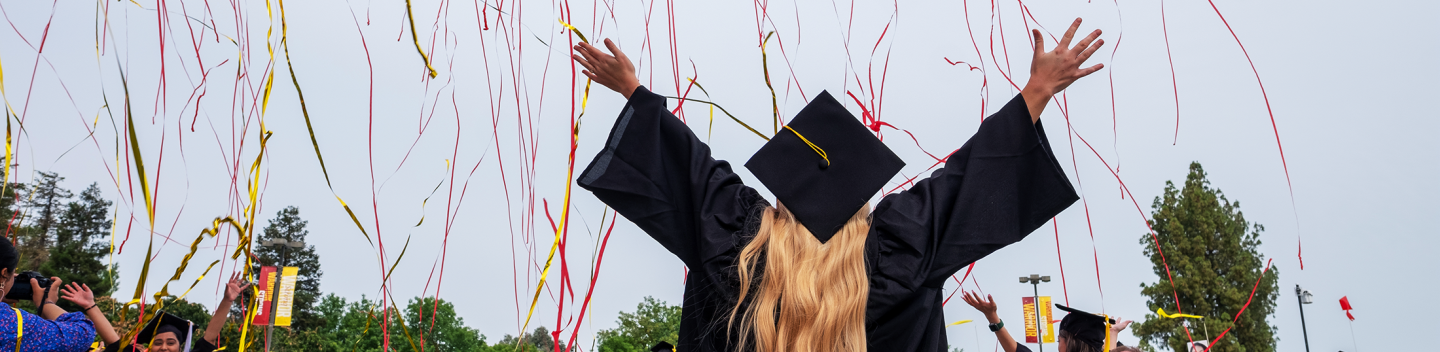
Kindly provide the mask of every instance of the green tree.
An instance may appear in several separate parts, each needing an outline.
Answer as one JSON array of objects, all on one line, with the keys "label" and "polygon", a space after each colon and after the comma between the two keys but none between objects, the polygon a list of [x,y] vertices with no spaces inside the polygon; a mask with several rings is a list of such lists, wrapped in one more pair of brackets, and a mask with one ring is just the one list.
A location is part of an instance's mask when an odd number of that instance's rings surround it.
[{"label": "green tree", "polygon": [[650,348],[660,341],[664,341],[674,344],[678,342],[678,335],[681,318],[681,307],[669,305],[665,302],[646,296],[633,313],[621,312],[617,321],[619,326],[613,329],[601,330],[598,334],[598,348],[600,352],[648,352]]},{"label": "green tree", "polygon": [[[1200,163],[1191,163],[1184,187],[1179,189],[1168,180],[1163,195],[1153,201],[1150,224],[1169,264],[1174,286],[1169,281],[1153,239],[1147,233],[1140,240],[1159,280],[1141,287],[1150,310],[1162,308],[1168,311],[1203,316],[1204,320],[1193,320],[1188,335],[1179,319],[1160,318],[1151,313],[1134,328],[1135,335],[1141,339],[1140,347],[1148,351],[1167,348],[1180,352],[1191,337],[1204,341],[1203,330],[1216,334],[1234,326],[1224,340],[1213,343],[1212,352],[1270,352],[1275,350],[1275,328],[1268,323],[1278,296],[1278,272],[1274,267],[1261,278],[1265,264],[1258,250],[1263,225],[1246,222],[1238,201],[1230,202],[1219,189],[1213,189]],[[1259,284],[1252,303],[1232,325],[1232,318],[1244,307],[1258,279]],[[1174,306],[1177,293],[1179,307]]]},{"label": "green tree", "polygon": [[544,326],[535,328],[532,333],[523,333],[518,337],[512,336],[507,334],[499,342],[484,349],[488,352],[546,352],[558,350],[565,352],[566,348],[563,341],[557,342],[552,339],[552,335]]},{"label": "green tree", "polygon": [[[320,280],[323,275],[319,258],[313,245],[307,245],[303,248],[279,248],[272,246],[255,246],[254,253],[259,259],[252,269],[258,272],[261,265],[279,266],[283,260],[286,266],[293,266],[299,269],[292,311],[292,328],[304,330],[309,330],[325,324],[314,311],[314,305],[320,297]],[[306,227],[308,222],[300,218],[298,207],[289,206],[277,212],[275,219],[270,219],[257,241],[283,239],[288,242],[305,241],[308,234]]]},{"label": "green tree", "polygon": [[407,306],[405,312],[405,319],[410,333],[416,344],[420,345],[424,351],[447,352],[480,352],[485,346],[483,338],[477,330],[465,326],[463,319],[456,314],[452,304],[442,299],[437,301],[434,297],[413,298]]},{"label": "green tree", "polygon": [[27,213],[33,213],[33,219],[16,233],[19,241],[18,249],[21,255],[21,261],[17,268],[21,270],[37,270],[48,258],[51,245],[52,231],[66,207],[65,201],[74,195],[58,185],[64,178],[56,173],[38,172],[39,177],[33,184],[21,188],[25,193],[22,200]]},{"label": "green tree", "polygon": [[[87,285],[99,296],[111,295],[115,289],[114,281],[117,267],[104,264],[103,258],[109,253],[108,243],[102,240],[110,234],[111,222],[109,215],[111,202],[103,198],[97,184],[92,184],[84,190],[77,201],[70,202],[54,227],[55,239],[54,245],[49,249],[49,258],[39,267],[39,271],[45,275],[58,277],[67,282],[83,283]],[[64,300],[60,305],[68,310],[73,311],[85,308],[75,306]]]}]

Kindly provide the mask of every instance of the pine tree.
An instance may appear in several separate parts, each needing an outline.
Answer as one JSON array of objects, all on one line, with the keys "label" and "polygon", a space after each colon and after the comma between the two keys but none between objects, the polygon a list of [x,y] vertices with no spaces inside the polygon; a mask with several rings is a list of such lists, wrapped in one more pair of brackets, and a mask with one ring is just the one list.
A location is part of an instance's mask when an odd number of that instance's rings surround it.
[{"label": "pine tree", "polygon": [[[307,245],[303,248],[279,248],[271,246],[255,246],[254,253],[259,259],[252,269],[258,272],[261,265],[277,267],[281,265],[298,267],[298,275],[292,309],[292,328],[302,330],[311,330],[324,323],[314,309],[317,300],[321,297],[320,280],[323,274],[318,256],[313,245]],[[308,222],[300,218],[298,207],[289,206],[276,213],[276,218],[272,218],[256,240],[257,244],[261,241],[283,239],[289,242],[299,241],[304,242],[309,232],[305,228]]]},{"label": "pine tree", "polygon": [[[109,251],[108,243],[103,241],[110,233],[112,221],[109,217],[109,210],[112,203],[104,198],[97,184],[93,183],[80,194],[79,200],[68,203],[54,226],[54,243],[49,250],[48,259],[38,269],[44,275],[58,277],[67,282],[85,283],[99,296],[111,295],[115,289],[116,267],[106,265],[103,260]],[[73,306],[66,301],[61,303],[62,307],[72,311],[85,308]]]},{"label": "pine tree", "polygon": [[74,194],[58,185],[65,179],[56,173],[46,172],[38,172],[39,178],[31,185],[24,187],[25,194],[22,201],[33,219],[29,224],[15,232],[19,241],[19,249],[22,259],[19,265],[19,270],[37,270],[48,258],[54,235],[53,230],[66,207],[66,201]]},{"label": "pine tree", "polygon": [[[1212,188],[1199,162],[1191,164],[1182,190],[1167,180],[1163,196],[1156,198],[1152,205],[1151,224],[1173,276],[1172,286],[1150,234],[1145,234],[1140,240],[1159,280],[1141,287],[1150,310],[1163,309],[1170,313],[1182,312],[1206,318],[1191,320],[1188,333],[1180,319],[1161,318],[1152,313],[1134,328],[1134,334],[1142,340],[1139,346],[1149,352],[1163,347],[1182,352],[1189,340],[1202,341],[1215,338],[1227,328],[1234,327],[1223,340],[1212,343],[1211,352],[1271,352],[1275,350],[1275,328],[1266,320],[1273,314],[1278,292],[1278,270],[1273,267],[1261,277],[1265,263],[1258,249],[1263,225],[1247,222],[1238,201],[1230,202],[1220,190]],[[1232,320],[1249,298],[1259,279],[1259,284],[1252,302],[1232,325]]]}]

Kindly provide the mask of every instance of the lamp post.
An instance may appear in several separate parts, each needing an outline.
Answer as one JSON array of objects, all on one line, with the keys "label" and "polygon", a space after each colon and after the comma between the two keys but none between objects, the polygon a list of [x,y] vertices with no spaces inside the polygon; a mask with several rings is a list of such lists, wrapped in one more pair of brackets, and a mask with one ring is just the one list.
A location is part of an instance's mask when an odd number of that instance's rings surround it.
[{"label": "lamp post", "polygon": [[[277,238],[272,240],[264,240],[260,241],[261,247],[269,247],[271,246],[278,247],[282,253],[282,261],[279,263],[282,269],[288,262],[288,248],[303,248],[306,244],[302,241],[288,241],[282,238]],[[278,303],[278,299],[275,298],[276,294],[273,290],[278,290],[278,283],[272,281],[274,288],[270,294],[270,299],[272,302],[269,307],[269,319],[266,331],[266,336],[265,351],[269,352],[271,347],[271,338],[275,324]]]},{"label": "lamp post", "polygon": [[1304,305],[1313,303],[1313,295],[1307,290],[1303,290],[1297,283],[1295,290],[1300,309],[1300,315],[1302,322],[1302,336],[1304,336],[1306,351],[1309,352],[1308,339],[1308,333],[1306,330],[1303,309]]},{"label": "lamp post", "polygon": [[1043,352],[1043,345],[1044,341],[1041,337],[1041,308],[1039,307],[1038,290],[1038,284],[1042,282],[1050,282],[1051,278],[1048,276],[1043,276],[1036,274],[1032,274],[1027,277],[1023,276],[1019,278],[1020,283],[1031,283],[1034,291],[1034,295],[1036,330],[1037,345],[1039,345],[1039,351]]}]

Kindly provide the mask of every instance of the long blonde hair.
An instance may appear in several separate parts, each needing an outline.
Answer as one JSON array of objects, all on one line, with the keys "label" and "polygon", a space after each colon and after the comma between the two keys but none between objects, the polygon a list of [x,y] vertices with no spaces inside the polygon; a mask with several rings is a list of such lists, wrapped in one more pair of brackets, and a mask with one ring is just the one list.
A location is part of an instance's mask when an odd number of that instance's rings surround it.
[{"label": "long blonde hair", "polygon": [[[865,265],[864,246],[870,227],[869,218],[870,209],[867,203],[827,242],[821,243],[783,207],[766,207],[757,234],[741,251],[737,264],[740,282],[739,296],[729,322],[731,329],[735,328],[737,315],[741,315],[738,348],[743,349],[752,345],[757,352],[863,351],[867,349],[865,330],[865,311],[869,288]],[[741,307],[751,293],[754,297],[742,314]],[[764,259],[763,270],[757,268],[763,255]]]}]

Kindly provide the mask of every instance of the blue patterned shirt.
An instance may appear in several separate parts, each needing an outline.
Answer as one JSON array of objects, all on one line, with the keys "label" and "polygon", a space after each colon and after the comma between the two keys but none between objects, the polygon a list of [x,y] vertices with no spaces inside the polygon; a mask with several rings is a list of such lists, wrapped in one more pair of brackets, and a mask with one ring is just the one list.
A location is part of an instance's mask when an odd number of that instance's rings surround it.
[{"label": "blue patterned shirt", "polygon": [[[0,301],[0,351],[33,352],[71,352],[88,351],[97,334],[92,323],[82,312],[72,312],[63,314],[53,321],[47,320],[23,310],[18,310]],[[17,337],[17,327],[23,323],[23,333],[19,337],[20,348],[16,349]]]}]

